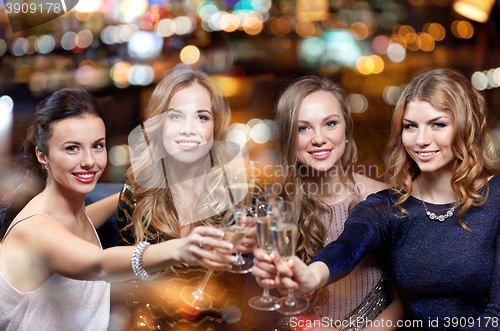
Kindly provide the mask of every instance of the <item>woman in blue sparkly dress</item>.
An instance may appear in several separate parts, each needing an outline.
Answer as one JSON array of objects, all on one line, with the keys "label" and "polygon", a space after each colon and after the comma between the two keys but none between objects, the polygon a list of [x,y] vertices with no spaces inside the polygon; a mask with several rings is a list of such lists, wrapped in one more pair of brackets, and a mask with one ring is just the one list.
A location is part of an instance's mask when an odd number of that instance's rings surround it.
[{"label": "woman in blue sparkly dress", "polygon": [[371,195],[353,209],[338,240],[325,247],[308,267],[296,257],[290,267],[278,262],[274,266],[257,257],[254,272],[262,284],[296,288],[305,293],[326,285],[350,272],[365,255],[375,249],[382,249],[390,264],[391,276],[400,299],[385,311],[396,325],[385,325],[379,319],[377,326],[403,330],[500,330],[500,188],[499,163],[493,152],[491,139],[486,130],[486,108],[484,98],[461,73],[450,69],[432,69],[417,74],[403,92],[396,106],[392,121],[392,129],[387,152],[387,180],[392,188]]}]

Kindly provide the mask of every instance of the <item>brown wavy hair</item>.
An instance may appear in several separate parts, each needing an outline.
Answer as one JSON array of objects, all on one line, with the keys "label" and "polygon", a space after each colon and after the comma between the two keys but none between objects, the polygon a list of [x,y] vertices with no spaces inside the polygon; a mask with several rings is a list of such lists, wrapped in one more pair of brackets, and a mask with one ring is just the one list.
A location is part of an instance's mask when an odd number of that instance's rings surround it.
[{"label": "brown wavy hair", "polygon": [[[455,157],[452,166],[453,171],[452,182],[452,187],[458,198],[456,207],[460,206],[457,219],[461,226],[470,231],[459,217],[472,206],[480,206],[484,204],[488,197],[489,192],[488,177],[499,173],[499,161],[494,154],[494,147],[490,136],[487,132],[486,122],[487,112],[485,99],[473,86],[471,82],[460,72],[450,69],[430,69],[418,73],[405,88],[396,105],[393,115],[391,133],[386,153],[387,170],[385,175],[387,181],[400,196],[396,203],[397,207],[405,214],[409,214],[400,205],[407,200],[413,190],[412,181],[420,174],[420,170],[415,162],[407,153],[402,141],[403,119],[407,105],[413,101],[426,101],[436,108],[446,111],[454,123],[454,130],[452,148]],[[477,180],[482,180],[485,185],[485,195],[477,192]]]},{"label": "brown wavy hair", "polygon": [[[161,142],[161,133],[162,121],[147,121],[167,111],[170,100],[177,91],[195,84],[199,84],[209,92],[211,98],[214,122],[214,141],[224,141],[228,131],[231,116],[229,106],[215,82],[205,73],[188,69],[179,69],[167,73],[155,88],[147,105],[142,115],[143,119],[142,128],[144,132],[144,123],[148,122],[148,136],[143,142],[144,146],[138,146],[138,154],[130,156],[135,168],[130,167],[127,171],[127,177],[131,182],[131,186],[136,205],[132,217],[132,222],[121,231],[126,231],[131,227],[136,243],[143,240],[156,241],[162,241],[181,237],[181,226],[167,178],[165,169],[161,162],[151,162],[151,155],[163,155],[157,149],[164,149],[161,143],[153,144],[154,141]],[[204,192],[210,193],[200,197],[199,188],[195,188],[197,199],[197,211],[204,208],[213,210],[217,213],[223,211],[226,204],[224,200],[227,195],[222,190],[213,188],[221,188],[219,184],[224,180],[220,165],[225,164],[228,160],[223,147],[211,153],[205,160],[209,167],[216,169],[201,183],[205,188]],[[146,187],[139,185],[136,176],[139,174],[153,184]],[[200,222],[204,225],[213,225],[218,217],[212,216]],[[163,172],[164,176],[157,176]]]},{"label": "brown wavy hair", "polygon": [[298,116],[301,105],[305,97],[317,91],[325,91],[330,93],[339,101],[346,124],[345,135],[347,142],[345,150],[341,158],[341,166],[345,171],[338,172],[343,182],[351,181],[354,185],[353,169],[357,156],[357,151],[353,135],[353,122],[350,109],[344,92],[341,87],[325,77],[306,76],[292,83],[280,96],[275,112],[276,127],[275,154],[277,169],[286,169],[282,176],[278,176],[276,180],[280,185],[284,199],[295,202],[299,218],[298,223],[299,235],[297,249],[297,254],[304,262],[309,263],[324,246],[326,231],[321,219],[326,210],[332,212],[327,204],[308,192],[303,179],[300,175],[300,166],[297,155],[298,127]]}]

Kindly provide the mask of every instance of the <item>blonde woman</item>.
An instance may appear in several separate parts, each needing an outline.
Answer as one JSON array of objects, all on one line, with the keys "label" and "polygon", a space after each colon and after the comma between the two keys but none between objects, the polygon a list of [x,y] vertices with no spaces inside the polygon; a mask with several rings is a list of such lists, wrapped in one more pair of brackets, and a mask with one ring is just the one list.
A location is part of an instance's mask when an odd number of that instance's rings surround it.
[{"label": "blonde woman", "polygon": [[[276,173],[285,174],[277,177],[284,199],[295,202],[299,216],[298,226],[299,232],[297,255],[304,263],[309,263],[325,245],[336,239],[341,233],[350,208],[369,194],[387,188],[384,183],[371,179],[354,171],[356,159],[356,147],[353,134],[353,122],[349,106],[344,93],[340,86],[325,78],[308,76],[297,80],[286,89],[279,99],[276,110],[277,136],[275,150],[277,162]],[[310,314],[315,314],[321,318],[326,317],[335,321],[342,321],[359,317],[374,318],[387,304],[387,290],[382,259],[377,252],[366,257],[350,275],[330,285],[321,293],[316,293]]]},{"label": "blonde woman", "polygon": [[[153,243],[164,242],[188,236],[197,225],[213,226],[218,224],[220,215],[234,202],[235,191],[231,196],[226,188],[226,181],[230,175],[225,165],[234,163],[232,170],[246,171],[234,160],[237,153],[230,143],[224,143],[230,120],[230,111],[227,103],[212,79],[203,72],[182,69],[173,71],[166,75],[156,87],[143,114],[143,124],[133,133],[131,146],[135,152],[131,156],[132,164],[127,173],[128,181],[122,192],[119,207],[119,226],[121,233],[122,243],[130,245],[143,240]],[[207,269],[187,265],[178,265],[163,272],[162,276],[150,284],[139,284],[130,292],[131,296],[127,302],[132,312],[132,322],[135,327],[141,325],[152,326],[224,330],[249,328],[245,319],[241,320],[241,292],[244,282],[244,275],[215,272],[206,289],[215,305],[209,310],[200,312],[186,305],[179,296],[181,287],[198,286]],[[249,237],[243,241],[238,250],[248,251],[255,241]]]},{"label": "blonde woman", "polygon": [[280,284],[289,287],[297,287],[306,292],[324,285],[352,269],[364,255],[376,248],[384,249],[390,261],[392,277],[401,301],[391,308],[390,315],[400,321],[400,330],[498,330],[500,314],[500,260],[498,247],[500,243],[500,193],[499,160],[494,156],[492,142],[486,130],[486,108],[484,98],[461,73],[450,69],[431,69],[417,74],[403,91],[395,108],[389,145],[387,178],[392,188],[371,196],[356,206],[346,223],[345,231],[338,240],[325,247],[308,267],[296,258],[292,271],[280,263]]}]

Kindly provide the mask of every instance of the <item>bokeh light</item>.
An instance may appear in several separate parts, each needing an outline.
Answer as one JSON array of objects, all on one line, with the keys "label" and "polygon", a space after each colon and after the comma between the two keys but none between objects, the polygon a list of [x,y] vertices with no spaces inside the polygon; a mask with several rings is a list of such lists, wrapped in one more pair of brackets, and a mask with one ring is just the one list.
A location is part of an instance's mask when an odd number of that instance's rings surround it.
[{"label": "bokeh light", "polygon": [[146,86],[152,83],[154,78],[154,72],[153,68],[148,65],[137,64],[132,66],[131,70],[128,71],[128,80],[131,85],[135,85]]},{"label": "bokeh light", "polygon": [[128,145],[118,145],[111,147],[109,150],[109,160],[112,165],[119,166],[124,166],[128,164],[129,162],[129,149]]},{"label": "bokeh light", "polygon": [[375,52],[380,55],[383,55],[387,53],[387,51],[389,44],[389,39],[386,35],[381,35],[376,37],[372,40],[372,47]]},{"label": "bokeh light", "polygon": [[43,35],[39,37],[35,43],[35,48],[38,53],[43,54],[47,54],[51,52],[54,48],[55,46],[55,42],[54,38],[50,35]]},{"label": "bokeh light", "polygon": [[462,21],[456,20],[452,22],[451,29],[453,35],[458,38],[463,39],[469,39],[473,36],[474,32],[474,29],[470,22],[466,21]]},{"label": "bokeh light", "polygon": [[142,31],[138,31],[133,34],[128,44],[128,51],[131,56],[146,59],[152,58],[160,54],[163,47],[163,38],[152,32]]},{"label": "bokeh light", "polygon": [[12,112],[14,105],[13,99],[11,97],[7,95],[2,95],[4,96],[0,97],[0,117],[4,117],[8,115],[8,114]]},{"label": "bokeh light", "polygon": [[366,111],[368,107],[368,101],[366,97],[364,95],[360,94],[351,94],[347,96],[347,100],[350,108],[353,113],[362,113]]},{"label": "bokeh light", "polygon": [[349,30],[354,39],[359,40],[363,40],[367,38],[369,34],[369,32],[368,27],[364,24],[360,22],[356,22],[351,25],[351,26]]},{"label": "bokeh light", "polygon": [[383,98],[386,103],[390,105],[396,105],[397,101],[399,97],[402,92],[402,88],[395,86],[388,86],[384,88],[383,93]]},{"label": "bokeh light", "polygon": [[297,33],[300,37],[305,38],[314,36],[316,30],[314,25],[312,22],[305,20],[301,20],[303,21],[300,21],[296,24],[295,29]]},{"label": "bokeh light", "polygon": [[476,72],[472,75],[471,80],[471,81],[473,85],[477,90],[481,91],[487,88],[488,86],[488,79],[486,75],[482,72]]},{"label": "bokeh light", "polygon": [[139,17],[148,10],[148,1],[146,0],[122,0],[120,4],[120,11],[123,15],[133,17]]},{"label": "bokeh light", "polygon": [[258,123],[251,128],[250,137],[251,135],[252,140],[258,144],[263,144],[267,142],[271,137],[271,131],[267,125],[264,122],[260,121],[262,122]]},{"label": "bokeh light", "polygon": [[86,0],[82,1],[78,1],[77,5],[73,8],[78,12],[85,13],[92,13],[100,11],[103,5],[103,0]]},{"label": "bokeh light", "polygon": [[401,44],[397,43],[393,43],[389,45],[387,55],[391,61],[398,63],[403,61],[406,57],[406,51],[404,47]]},{"label": "bokeh light", "polygon": [[441,41],[445,38],[446,34],[446,32],[444,28],[441,24],[437,23],[427,23],[424,27],[423,32],[425,32],[432,36],[432,38],[436,41]]},{"label": "bokeh light", "polygon": [[125,61],[121,61],[123,62],[119,62],[112,66],[110,70],[110,75],[116,86],[123,88],[129,86],[129,77],[130,73],[129,73],[132,67],[130,63]]},{"label": "bokeh light", "polygon": [[180,54],[180,58],[183,63],[188,64],[190,65],[195,63],[199,60],[200,56],[200,52],[198,48],[197,47],[192,45],[188,45],[181,50]]},{"label": "bokeh light", "polygon": [[16,38],[11,46],[11,51],[12,55],[17,56],[24,56],[27,52],[29,49],[29,43],[26,38]]}]

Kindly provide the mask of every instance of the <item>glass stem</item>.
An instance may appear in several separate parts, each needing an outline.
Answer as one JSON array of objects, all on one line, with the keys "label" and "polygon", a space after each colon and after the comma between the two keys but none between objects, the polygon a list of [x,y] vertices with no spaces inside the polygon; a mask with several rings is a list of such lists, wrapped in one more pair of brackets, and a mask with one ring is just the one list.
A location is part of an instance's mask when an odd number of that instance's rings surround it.
[{"label": "glass stem", "polygon": [[237,252],[236,254],[237,260],[235,264],[236,265],[241,265],[245,264],[245,261],[244,260],[241,252]]},{"label": "glass stem", "polygon": [[267,302],[271,302],[272,300],[269,293],[269,287],[267,286],[265,286],[263,292],[261,299],[263,301],[267,303]]},{"label": "glass stem", "polygon": [[208,269],[206,274],[202,282],[195,292],[198,293],[203,293],[208,282],[214,270],[212,269]]},{"label": "glass stem", "polygon": [[295,306],[296,302],[296,299],[294,295],[294,290],[292,289],[288,289],[288,292],[287,299],[285,303],[288,306]]}]

